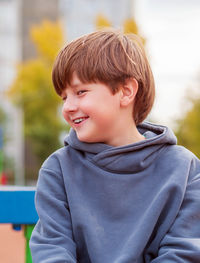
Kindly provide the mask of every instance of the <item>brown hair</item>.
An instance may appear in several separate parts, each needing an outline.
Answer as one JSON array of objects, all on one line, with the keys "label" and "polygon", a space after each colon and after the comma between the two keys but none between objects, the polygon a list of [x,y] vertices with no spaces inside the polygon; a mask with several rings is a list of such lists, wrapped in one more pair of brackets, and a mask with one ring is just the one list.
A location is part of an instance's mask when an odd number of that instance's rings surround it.
[{"label": "brown hair", "polygon": [[75,72],[82,83],[101,82],[107,85],[111,88],[113,94],[118,91],[119,85],[124,83],[127,78],[135,78],[138,83],[138,91],[135,99],[133,115],[136,125],[142,122],[147,116],[153,105],[155,95],[155,91],[153,75],[143,47],[139,38],[135,34],[126,35],[117,30],[105,30],[91,33],[83,36],[69,43],[61,50],[56,59],[53,68],[52,77],[54,86],[57,93],[61,95],[67,84],[70,85],[73,73]]}]

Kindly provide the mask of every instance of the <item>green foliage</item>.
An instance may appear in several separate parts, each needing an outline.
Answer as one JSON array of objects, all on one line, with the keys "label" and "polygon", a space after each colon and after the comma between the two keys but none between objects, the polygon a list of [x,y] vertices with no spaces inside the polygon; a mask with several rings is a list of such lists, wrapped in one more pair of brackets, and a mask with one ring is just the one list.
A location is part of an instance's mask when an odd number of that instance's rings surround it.
[{"label": "green foliage", "polygon": [[7,117],[5,112],[3,108],[0,106],[0,127],[1,131],[0,131],[2,134],[1,133],[2,138],[0,138],[2,144],[4,144],[6,140],[6,135],[5,137],[6,133],[6,130],[5,132],[6,127],[6,123]]},{"label": "green foliage", "polygon": [[13,175],[14,166],[13,159],[9,156],[6,154],[4,146],[9,139],[7,134],[7,121],[8,117],[7,114],[1,106],[0,108],[0,127],[2,134],[0,135],[4,138],[0,138],[1,141],[2,139],[1,143],[0,141],[2,148],[0,148],[0,177],[3,170],[4,174],[5,172],[10,184],[12,184],[14,180]]},{"label": "green foliage", "polygon": [[0,126],[4,126],[5,125],[6,115],[3,109],[0,107]]},{"label": "green foliage", "polygon": [[199,98],[193,99],[192,102],[192,106],[191,108],[182,119],[177,122],[177,129],[176,133],[178,140],[178,144],[180,144],[184,146],[193,152],[199,159],[200,157],[200,96]]},{"label": "green foliage", "polygon": [[[30,144],[24,148],[31,150],[31,156],[34,154],[38,162],[34,171],[36,171],[47,156],[60,146],[59,138],[60,134],[64,127],[64,125],[58,115],[58,110],[61,100],[55,92],[53,86],[51,78],[52,65],[56,55],[63,44],[63,37],[61,27],[59,23],[54,23],[45,21],[40,25],[34,26],[30,32],[32,39],[35,44],[38,51],[38,58],[24,62],[18,65],[16,78],[10,89],[8,94],[11,98],[14,104],[22,108],[24,113],[24,128],[25,142]],[[28,177],[36,178],[36,174],[29,174]]]}]

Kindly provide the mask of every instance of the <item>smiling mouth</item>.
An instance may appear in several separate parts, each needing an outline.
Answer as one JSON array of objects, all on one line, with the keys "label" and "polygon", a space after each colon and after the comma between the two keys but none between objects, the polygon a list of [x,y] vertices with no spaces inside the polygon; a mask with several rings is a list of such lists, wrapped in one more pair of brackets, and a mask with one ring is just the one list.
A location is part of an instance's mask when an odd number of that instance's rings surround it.
[{"label": "smiling mouth", "polygon": [[86,117],[81,117],[74,120],[73,121],[74,124],[79,124],[83,122],[84,121],[89,118],[88,116]]}]

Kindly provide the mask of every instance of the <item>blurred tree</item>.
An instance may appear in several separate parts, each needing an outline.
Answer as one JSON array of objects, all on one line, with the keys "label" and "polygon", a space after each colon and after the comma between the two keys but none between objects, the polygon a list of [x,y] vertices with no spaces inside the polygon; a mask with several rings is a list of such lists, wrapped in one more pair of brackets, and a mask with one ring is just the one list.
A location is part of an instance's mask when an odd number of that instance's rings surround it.
[{"label": "blurred tree", "polygon": [[58,115],[58,109],[61,101],[55,92],[52,84],[51,77],[52,65],[58,51],[62,46],[64,41],[61,26],[59,22],[53,22],[45,21],[38,25],[33,27],[30,33],[32,39],[38,50],[38,58],[24,62],[18,65],[16,78],[9,91],[9,95],[14,103],[16,105],[22,108],[24,113],[24,124],[25,146],[26,151],[25,158],[25,171],[26,179],[36,179],[37,173],[40,166],[47,156],[60,146],[59,138],[64,125]]},{"label": "blurred tree", "polygon": [[14,182],[14,178],[13,174],[14,166],[13,159],[9,156],[6,154],[5,147],[7,140],[9,140],[8,136],[7,125],[7,121],[8,117],[6,112],[4,111],[3,107],[0,106],[0,184],[4,183],[9,179],[9,184],[11,184]]},{"label": "blurred tree", "polygon": [[6,115],[3,109],[2,108],[1,106],[0,109],[0,125],[1,127],[5,126],[6,116]]},{"label": "blurred tree", "polygon": [[6,121],[7,117],[5,112],[3,108],[0,105],[0,176],[3,168],[3,159],[4,145],[6,138]]},{"label": "blurred tree", "polygon": [[59,22],[55,23],[53,23],[49,21],[43,21],[41,25],[40,26],[36,25],[32,27],[30,34],[33,41],[35,45],[39,55],[39,57],[48,62],[52,65],[54,61],[56,55],[63,44],[64,40],[62,29],[62,28]]},{"label": "blurred tree", "polygon": [[200,107],[200,96],[196,98],[191,100],[192,104],[191,108],[182,119],[177,121],[177,124],[176,135],[178,139],[178,144],[180,144],[184,146],[190,150],[196,155],[200,158]]},{"label": "blurred tree", "polygon": [[[129,18],[125,20],[123,26],[123,30],[125,34],[129,34],[131,33],[135,34],[139,36],[141,40],[143,45],[145,45],[145,38],[144,38],[139,34],[139,30],[136,22],[134,18]],[[97,30],[102,30],[100,29],[112,27],[112,23],[102,14],[98,14],[96,18],[96,26]]]},{"label": "blurred tree", "polygon": [[135,34],[139,36],[144,46],[145,42],[145,39],[139,34],[139,30],[136,22],[134,18],[129,18],[127,19],[126,19],[123,26],[124,30],[125,35],[126,34],[130,34],[131,33]]},{"label": "blurred tree", "polygon": [[[3,170],[3,147],[4,141],[5,135],[4,137],[5,131],[5,124],[6,116],[4,111],[0,106],[0,177],[1,179],[1,175]],[[0,183],[1,185],[1,181]]]},{"label": "blurred tree", "polygon": [[133,18],[130,18],[126,19],[123,26],[124,26],[124,33],[133,33],[138,35],[138,27],[134,19]]},{"label": "blurred tree", "polygon": [[107,27],[111,27],[112,25],[110,21],[102,14],[98,14],[96,18],[96,28],[99,30]]}]

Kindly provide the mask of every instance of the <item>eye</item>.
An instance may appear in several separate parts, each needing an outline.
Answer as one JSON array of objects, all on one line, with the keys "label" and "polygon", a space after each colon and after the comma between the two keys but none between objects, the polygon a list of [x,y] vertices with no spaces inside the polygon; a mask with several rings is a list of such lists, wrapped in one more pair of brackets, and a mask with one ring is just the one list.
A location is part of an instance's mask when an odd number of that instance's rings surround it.
[{"label": "eye", "polygon": [[67,96],[63,96],[62,99],[64,102],[67,98]]},{"label": "eye", "polygon": [[83,94],[88,91],[86,90],[81,90],[77,91],[77,94],[78,96]]}]

